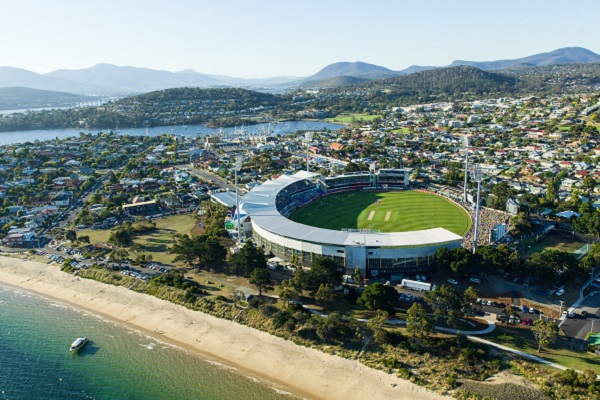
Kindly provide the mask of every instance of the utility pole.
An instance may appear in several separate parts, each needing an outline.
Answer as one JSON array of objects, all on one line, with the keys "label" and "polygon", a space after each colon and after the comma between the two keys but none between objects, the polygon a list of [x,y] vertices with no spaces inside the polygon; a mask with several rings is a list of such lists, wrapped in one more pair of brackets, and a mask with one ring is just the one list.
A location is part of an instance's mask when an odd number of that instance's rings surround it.
[{"label": "utility pole", "polygon": [[469,141],[468,137],[466,134],[463,136],[463,140],[465,148],[465,162],[464,179],[463,198],[463,202],[467,202],[467,190],[468,168]]},{"label": "utility pole", "polygon": [[242,243],[241,242],[241,229],[240,212],[239,206],[238,183],[238,171],[240,171],[242,167],[244,161],[243,157],[240,156],[235,162],[235,184],[236,204],[237,224],[238,238],[238,242]]},{"label": "utility pole", "polygon": [[306,149],[306,171],[309,172],[309,149],[310,141],[312,140],[313,134],[313,133],[308,131],[305,133]]},{"label": "utility pole", "polygon": [[559,318],[563,317],[562,316],[562,309],[564,301],[563,300],[559,300],[560,305]]},{"label": "utility pole", "polygon": [[480,185],[483,177],[482,172],[481,166],[479,163],[472,165],[471,172],[471,179],[477,182],[476,212],[475,217],[475,229],[473,250],[473,254],[477,253],[476,252],[478,241],[478,233],[480,200]]}]

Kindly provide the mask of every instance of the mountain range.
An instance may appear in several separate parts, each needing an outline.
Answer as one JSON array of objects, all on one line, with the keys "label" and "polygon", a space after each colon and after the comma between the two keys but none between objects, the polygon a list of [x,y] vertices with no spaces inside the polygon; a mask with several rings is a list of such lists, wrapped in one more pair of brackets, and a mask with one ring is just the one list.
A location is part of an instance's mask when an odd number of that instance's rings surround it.
[{"label": "mountain range", "polygon": [[[247,79],[205,74],[189,69],[177,72],[127,66],[117,66],[109,64],[98,64],[89,68],[75,70],[61,69],[45,74],[39,74],[27,70],[10,67],[0,67],[0,87],[21,87],[81,94],[112,95],[124,95],[176,87],[242,87],[273,91],[282,90],[294,87],[330,87],[355,84],[370,80],[384,79],[442,67],[414,65],[404,70],[395,71],[385,67],[363,62],[338,62],[325,67],[312,76],[302,78],[296,77],[275,77],[260,79]],[[456,60],[448,66],[470,66],[489,71],[516,68],[524,68],[569,63],[584,63],[600,61],[600,55],[581,47],[569,47],[516,59],[489,61],[474,61]]]}]

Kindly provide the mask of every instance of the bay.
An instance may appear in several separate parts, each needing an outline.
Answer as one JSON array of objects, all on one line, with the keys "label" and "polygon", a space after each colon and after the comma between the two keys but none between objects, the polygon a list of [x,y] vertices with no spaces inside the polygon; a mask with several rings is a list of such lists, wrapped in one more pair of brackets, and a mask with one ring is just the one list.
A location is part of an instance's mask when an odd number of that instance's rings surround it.
[{"label": "bay", "polygon": [[[257,399],[266,400],[297,399],[282,388],[246,375],[242,372],[183,349],[162,342],[119,324],[59,302],[55,302],[25,291],[0,285],[0,399],[22,400],[139,399],[201,399],[212,400]],[[69,345],[77,337],[86,336],[91,340],[85,347],[75,354],[69,352]]]},{"label": "bay", "polygon": [[[228,134],[232,134],[242,127],[212,128],[207,127],[204,123],[195,125],[183,126],[182,125],[154,127],[150,128],[137,128],[121,129],[118,135],[147,136],[157,136],[163,134],[170,134],[196,137],[197,135],[204,136],[208,134],[216,134],[221,131]],[[33,142],[37,140],[43,141],[57,138],[62,139],[70,137],[79,137],[80,132],[97,134],[101,130],[96,130],[68,128],[64,129],[33,130],[27,131],[0,132],[0,145],[4,145],[16,143]],[[334,131],[345,127],[340,124],[317,121],[290,121],[273,124],[264,123],[255,125],[246,126],[242,129],[251,134],[258,134],[266,132],[270,130],[270,135],[285,135],[302,130],[307,130],[316,131],[328,129]],[[107,132],[116,128],[110,128],[103,131]]]}]

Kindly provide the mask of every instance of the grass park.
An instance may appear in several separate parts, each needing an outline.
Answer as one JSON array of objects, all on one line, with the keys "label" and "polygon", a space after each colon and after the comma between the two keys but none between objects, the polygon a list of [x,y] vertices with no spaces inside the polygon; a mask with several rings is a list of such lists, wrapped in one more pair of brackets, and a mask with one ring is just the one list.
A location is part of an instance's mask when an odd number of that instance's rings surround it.
[{"label": "grass park", "polygon": [[471,220],[468,214],[463,208],[443,197],[415,191],[383,192],[365,191],[353,191],[333,194],[323,197],[295,211],[290,217],[293,221],[307,225],[333,230],[365,228],[385,232],[402,232],[423,230],[441,227],[459,235],[464,235],[471,226]]},{"label": "grass park", "polygon": [[529,257],[534,253],[541,252],[545,250],[550,250],[563,251],[569,253],[574,253],[581,248],[586,245],[586,243],[572,236],[552,233],[551,234],[545,235],[539,238],[533,237],[524,241],[523,244],[525,246],[524,251],[524,257]]},{"label": "grass park", "polygon": [[[493,342],[521,350],[521,351],[541,357],[551,362],[557,363],[566,367],[578,370],[582,370],[586,368],[593,369],[596,373],[600,373],[600,361],[595,354],[570,349],[569,339],[561,333],[552,345],[543,347],[540,353],[537,352],[537,344],[530,329],[518,326],[510,326],[498,325],[494,331],[481,337]],[[550,371],[556,371],[552,367]]]},{"label": "grass park", "polygon": [[374,119],[378,117],[380,118],[383,116],[376,114],[377,115],[359,114],[342,114],[335,117],[324,119],[328,122],[338,122],[348,124],[352,122],[353,116],[357,121],[362,120],[366,122],[372,121]]},{"label": "grass park", "polygon": [[[172,261],[174,256],[166,253],[167,248],[173,244],[173,236],[176,234],[189,234],[197,229],[197,224],[192,215],[182,215],[169,216],[164,218],[155,219],[156,225],[156,229],[146,234],[135,237],[134,242],[138,244],[142,247],[143,251],[152,255],[154,261],[167,265],[173,265]],[[107,243],[111,232],[110,228],[101,230],[84,230],[78,231],[78,236],[88,235],[92,244]]]}]

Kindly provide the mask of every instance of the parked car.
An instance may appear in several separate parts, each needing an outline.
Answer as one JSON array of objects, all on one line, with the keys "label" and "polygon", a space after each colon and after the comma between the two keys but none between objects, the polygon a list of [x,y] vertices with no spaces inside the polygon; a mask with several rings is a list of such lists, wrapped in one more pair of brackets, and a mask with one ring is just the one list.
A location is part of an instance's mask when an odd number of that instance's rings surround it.
[{"label": "parked car", "polygon": [[448,277],[448,282],[454,285],[457,285],[458,283],[455,279],[449,278]]},{"label": "parked car", "polygon": [[560,289],[555,293],[557,297],[558,296],[562,296],[560,295],[564,294],[565,290],[561,288],[562,289]]},{"label": "parked car", "polygon": [[568,310],[566,310],[562,312],[561,319],[572,318],[574,318],[575,315],[573,311],[569,312]]},{"label": "parked car", "polygon": [[481,282],[479,278],[472,278],[474,277],[470,278],[470,281],[474,283],[479,283]]},{"label": "parked car", "polygon": [[580,312],[580,314],[582,318],[586,318],[588,314],[588,312],[584,310]]}]

